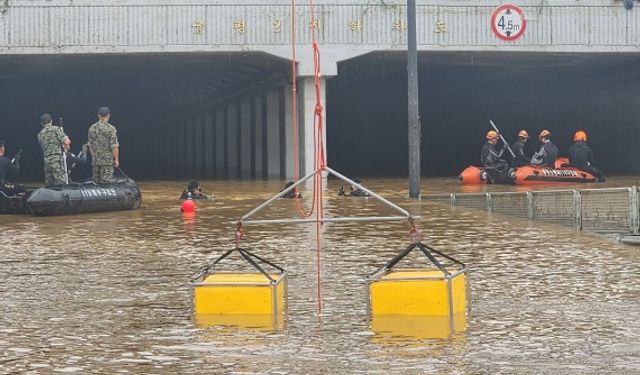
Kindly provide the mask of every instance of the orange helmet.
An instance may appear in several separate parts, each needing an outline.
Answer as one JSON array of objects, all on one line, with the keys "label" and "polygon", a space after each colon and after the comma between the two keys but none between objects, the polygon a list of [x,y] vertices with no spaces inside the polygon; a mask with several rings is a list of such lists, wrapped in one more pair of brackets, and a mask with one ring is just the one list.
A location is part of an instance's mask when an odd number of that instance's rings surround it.
[{"label": "orange helmet", "polygon": [[486,139],[494,139],[498,138],[498,133],[496,131],[490,130],[492,131],[488,131],[486,135]]},{"label": "orange helmet", "polygon": [[526,130],[521,130],[519,131],[517,136],[520,137],[525,138],[529,138],[529,136]]},{"label": "orange helmet", "polygon": [[574,142],[582,141],[586,142],[587,140],[587,133],[581,130],[579,131],[577,131],[574,135],[574,139],[573,137]]},{"label": "orange helmet", "polygon": [[545,130],[542,130],[538,136],[538,138],[541,138],[550,136],[551,134],[548,130],[544,129]]}]

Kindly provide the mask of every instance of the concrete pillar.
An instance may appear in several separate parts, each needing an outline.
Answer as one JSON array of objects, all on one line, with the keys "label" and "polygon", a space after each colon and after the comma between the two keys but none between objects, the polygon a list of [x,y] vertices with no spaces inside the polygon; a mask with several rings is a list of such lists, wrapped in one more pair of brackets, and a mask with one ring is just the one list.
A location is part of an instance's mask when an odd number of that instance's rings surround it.
[{"label": "concrete pillar", "polygon": [[279,179],[280,175],[280,109],[280,96],[278,92],[271,92],[266,95],[266,129],[267,151],[267,174],[268,178]]},{"label": "concrete pillar", "polygon": [[294,175],[294,156],[293,143],[292,102],[292,96],[291,87],[287,85],[283,87],[283,95],[282,93],[284,109],[283,113],[284,127],[284,170],[284,175],[287,180],[293,179]]},{"label": "concrete pillar", "polygon": [[215,150],[216,172],[216,177],[220,179],[225,178],[226,174],[225,139],[225,129],[226,125],[225,118],[225,112],[222,108],[216,111],[215,118]]},{"label": "concrete pillar", "polygon": [[250,101],[244,101],[240,103],[240,117],[239,121],[240,129],[240,176],[243,180],[251,177],[252,144],[252,129],[251,118],[252,116],[251,111],[252,107]]},{"label": "concrete pillar", "polygon": [[239,165],[238,154],[238,127],[239,129],[238,109],[237,105],[232,104],[227,107],[227,150],[228,164],[228,179],[234,179],[238,178],[238,169]]},{"label": "concrete pillar", "polygon": [[202,178],[204,174],[204,138],[203,117],[200,115],[195,118],[194,125],[194,165],[195,169],[194,174],[197,178]]},{"label": "concrete pillar", "polygon": [[264,111],[262,106],[263,102],[262,98],[258,97],[253,100],[252,120],[253,132],[253,144],[252,149],[254,150],[253,157],[253,169],[252,177],[257,178],[262,178],[263,166],[262,167],[263,159],[263,115]]},{"label": "concrete pillar", "polygon": [[204,139],[203,145],[204,149],[204,177],[211,180],[215,175],[215,153],[214,122],[214,118],[212,114],[207,114],[203,116]]},{"label": "concrete pillar", "polygon": [[[315,170],[314,159],[314,135],[316,131],[314,124],[315,118],[316,95],[314,77],[301,77],[299,80],[301,89],[302,97],[299,110],[301,114],[302,122],[300,125],[301,132],[301,143],[304,145],[301,147],[304,163],[301,175],[305,175]],[[323,108],[322,114],[323,118],[323,132],[322,136],[325,147],[324,154],[325,165],[327,161],[326,142],[326,82],[325,78],[321,78],[321,84],[320,97]]]}]

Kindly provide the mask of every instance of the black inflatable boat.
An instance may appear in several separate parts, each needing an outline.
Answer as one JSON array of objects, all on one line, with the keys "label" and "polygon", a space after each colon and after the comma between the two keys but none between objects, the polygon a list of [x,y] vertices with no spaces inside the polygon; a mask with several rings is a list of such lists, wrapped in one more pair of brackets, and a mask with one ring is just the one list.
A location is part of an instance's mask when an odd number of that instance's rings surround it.
[{"label": "black inflatable boat", "polygon": [[28,214],[42,216],[64,215],[86,213],[136,209],[140,207],[142,198],[139,188],[136,182],[128,178],[121,177],[115,179],[113,183],[98,185],[90,181],[57,187],[35,188],[27,188],[25,193],[12,196],[8,196],[0,192],[0,214]]}]

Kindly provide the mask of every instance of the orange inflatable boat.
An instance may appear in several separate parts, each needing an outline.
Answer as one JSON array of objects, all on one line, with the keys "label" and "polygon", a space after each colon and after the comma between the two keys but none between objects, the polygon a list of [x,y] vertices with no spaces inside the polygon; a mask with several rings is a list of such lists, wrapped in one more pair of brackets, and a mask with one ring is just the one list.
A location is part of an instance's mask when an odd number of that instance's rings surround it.
[{"label": "orange inflatable boat", "polygon": [[596,177],[588,172],[569,166],[566,158],[556,158],[555,168],[544,167],[532,165],[522,166],[506,174],[499,174],[495,171],[490,170],[483,167],[470,166],[461,172],[458,178],[461,184],[467,185],[490,183],[524,185],[558,183],[587,183],[596,182]]}]

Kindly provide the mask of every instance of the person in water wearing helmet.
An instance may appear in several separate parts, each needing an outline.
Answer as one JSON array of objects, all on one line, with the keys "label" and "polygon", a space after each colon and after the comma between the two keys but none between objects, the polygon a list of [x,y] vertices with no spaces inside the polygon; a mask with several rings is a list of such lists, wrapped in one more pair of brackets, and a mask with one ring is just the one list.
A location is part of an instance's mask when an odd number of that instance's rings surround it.
[{"label": "person in water wearing helmet", "polygon": [[492,130],[487,133],[485,137],[487,140],[483,146],[481,151],[480,160],[482,164],[488,173],[488,177],[491,181],[489,182],[503,182],[509,180],[509,163],[502,158],[507,146],[506,143],[499,152],[496,147],[500,134]]},{"label": "person in water wearing helmet", "polygon": [[199,184],[197,181],[190,181],[187,186],[187,187],[182,193],[180,197],[180,199],[210,199],[205,195],[203,194]]},{"label": "person in water wearing helmet", "polygon": [[[300,198],[303,196],[297,190],[297,188],[295,188],[283,194],[282,193],[281,198]],[[282,190],[283,191],[290,187],[295,183],[291,181],[288,181]]]},{"label": "person in water wearing helmet", "polygon": [[573,138],[574,144],[569,147],[569,162],[570,166],[589,172],[597,178],[598,182],[604,182],[605,178],[604,173],[598,168],[594,166],[594,158],[592,149],[587,144],[587,135],[585,131],[580,130],[575,133]]},{"label": "person in water wearing helmet", "polygon": [[531,164],[550,167],[554,169],[555,161],[558,156],[558,149],[556,145],[550,140],[551,133],[546,129],[541,131],[538,137],[542,144],[540,150],[534,154],[531,160]]},{"label": "person in water wearing helmet", "polygon": [[[344,196],[363,197],[367,197],[371,196],[365,191],[361,189],[354,185],[351,185],[348,193],[346,193],[343,186],[340,187],[338,194],[340,196]],[[354,179],[353,182],[354,182],[361,185],[361,181],[358,179]]]},{"label": "person in water wearing helmet", "polygon": [[529,137],[529,136],[526,130],[520,130],[517,135],[517,139],[511,146],[513,152],[514,152],[515,156],[512,160],[511,165],[515,167],[518,167],[526,165],[530,163],[531,158],[526,155],[525,150],[525,145]]}]

